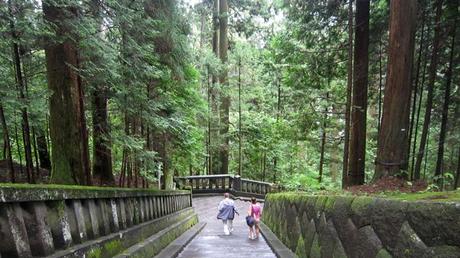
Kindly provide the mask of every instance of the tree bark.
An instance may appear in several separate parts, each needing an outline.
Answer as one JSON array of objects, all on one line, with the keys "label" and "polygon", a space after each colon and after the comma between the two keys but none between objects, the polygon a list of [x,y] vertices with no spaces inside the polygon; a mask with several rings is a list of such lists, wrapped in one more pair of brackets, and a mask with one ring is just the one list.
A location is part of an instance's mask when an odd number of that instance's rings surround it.
[{"label": "tree bark", "polygon": [[437,75],[436,77],[438,58],[438,54],[440,42],[441,26],[441,22],[443,0],[437,0],[435,4],[436,8],[435,25],[433,44],[431,59],[429,70],[428,79],[428,89],[426,106],[424,118],[424,121],[421,138],[414,171],[414,179],[419,179],[422,161],[425,151],[430,122],[433,103],[433,95],[434,85]]},{"label": "tree bark", "polygon": [[351,115],[351,126],[349,162],[349,185],[360,185],[364,183],[365,175],[365,158],[366,136],[367,99],[369,52],[368,54],[369,42],[369,24],[370,0],[356,0],[356,13],[355,22],[356,26],[354,54],[354,65],[353,76],[354,80]]},{"label": "tree bark", "polygon": [[93,174],[96,181],[99,181],[99,185],[114,185],[114,177],[112,171],[112,156],[111,152],[110,129],[108,119],[107,91],[106,91],[103,86],[97,88],[93,93],[93,157]]},{"label": "tree bark", "polygon": [[[448,119],[448,113],[449,109],[452,77],[455,47],[456,27],[455,16],[453,17],[454,21],[453,25],[451,28],[451,36],[452,40],[450,53],[449,64],[445,75],[446,83],[442,113],[441,127],[438,144],[437,162],[436,163],[435,176],[439,177],[437,182],[440,187],[441,191],[444,189],[444,169],[443,165],[444,153],[444,146],[446,135]],[[454,10],[458,9],[455,6]]]},{"label": "tree bark", "polygon": [[5,155],[8,161],[8,164],[10,172],[10,181],[15,184],[16,178],[15,173],[12,156],[10,139],[9,138],[9,132],[4,112],[3,106],[0,102],[0,119],[2,124],[3,136],[4,143],[6,148],[5,149],[6,155]]},{"label": "tree bark", "polygon": [[[220,83],[223,90],[221,92],[221,128],[220,133],[222,137],[222,142],[220,150],[220,173],[224,174],[228,174],[229,158],[229,113],[231,102],[229,93],[228,72],[225,66],[220,76]],[[227,0],[219,0],[219,15],[220,13],[219,22],[220,31],[219,40],[219,48],[220,58],[223,65],[226,66],[227,65],[228,58],[227,54],[228,50],[228,4]]]},{"label": "tree bark", "polygon": [[88,173],[84,158],[85,154],[88,151],[84,149],[86,145],[82,132],[87,129],[83,125],[84,117],[82,117],[84,109],[81,85],[79,81],[79,76],[75,70],[78,66],[78,51],[76,42],[72,39],[74,35],[72,29],[69,24],[78,17],[77,11],[77,7],[69,5],[65,7],[55,6],[54,1],[46,0],[43,4],[44,19],[55,26],[55,35],[59,40],[52,39],[49,44],[45,46],[46,61],[48,85],[52,93],[50,100],[50,134],[52,145],[52,167],[51,182],[61,184],[77,184],[84,185],[89,183]]},{"label": "tree bark", "polygon": [[348,53],[347,76],[347,95],[345,111],[345,125],[344,146],[343,155],[342,178],[342,188],[346,188],[348,185],[348,169],[349,155],[350,121],[350,114],[352,93],[353,83],[353,1],[349,0],[348,11]]},{"label": "tree bark", "polygon": [[390,5],[390,30],[387,81],[386,83],[383,110],[382,125],[378,143],[379,143],[376,160],[376,168],[373,180],[374,181],[386,176],[393,176],[398,175],[401,169],[407,169],[407,155],[408,133],[410,110],[411,75],[412,69],[416,22],[417,4],[417,0],[393,0]]}]

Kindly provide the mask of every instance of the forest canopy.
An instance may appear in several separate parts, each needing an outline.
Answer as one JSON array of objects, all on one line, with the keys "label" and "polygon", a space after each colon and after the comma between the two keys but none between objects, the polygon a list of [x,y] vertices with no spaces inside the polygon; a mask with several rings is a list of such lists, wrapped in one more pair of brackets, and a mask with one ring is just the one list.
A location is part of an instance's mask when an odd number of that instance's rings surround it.
[{"label": "forest canopy", "polygon": [[221,174],[234,174],[246,178],[276,183],[288,189],[301,190],[337,189],[395,178],[407,185],[433,189],[457,189],[460,175],[460,157],[459,26],[459,8],[457,0],[354,0],[141,0],[8,0],[0,2],[0,114],[2,145],[0,161],[0,181],[136,187],[174,188],[174,176]]}]

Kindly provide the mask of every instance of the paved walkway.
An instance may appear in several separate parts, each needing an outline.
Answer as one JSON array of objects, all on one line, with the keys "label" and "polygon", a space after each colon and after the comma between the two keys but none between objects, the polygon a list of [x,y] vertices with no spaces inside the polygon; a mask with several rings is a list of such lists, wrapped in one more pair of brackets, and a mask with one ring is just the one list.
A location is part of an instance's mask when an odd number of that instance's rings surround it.
[{"label": "paved walkway", "polygon": [[218,203],[224,198],[219,196],[217,197],[199,197],[193,199],[193,206],[198,215],[199,220],[208,223],[205,227],[185,248],[178,257],[183,258],[239,258],[243,257],[272,258],[276,258],[276,256],[271,250],[261,234],[259,239],[253,240],[248,239],[248,228],[246,224],[245,219],[250,202],[245,202],[236,200],[235,204],[241,216],[236,216],[233,225],[234,229],[233,233],[229,236],[224,235],[222,222],[216,219]]}]

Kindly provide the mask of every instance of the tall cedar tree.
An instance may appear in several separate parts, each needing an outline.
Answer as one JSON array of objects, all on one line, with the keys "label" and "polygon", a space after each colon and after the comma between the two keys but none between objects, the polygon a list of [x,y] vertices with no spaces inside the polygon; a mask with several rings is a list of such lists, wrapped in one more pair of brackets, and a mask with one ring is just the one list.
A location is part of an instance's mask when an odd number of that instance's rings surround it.
[{"label": "tall cedar tree", "polygon": [[[217,87],[218,77],[214,74],[212,74],[212,85],[210,91],[211,99],[211,114],[209,119],[211,120],[209,142],[210,149],[209,162],[209,171],[213,174],[219,174],[220,166],[219,156],[220,152],[216,147],[219,140],[219,122],[218,115],[219,109],[217,101],[219,92]],[[218,59],[220,55],[219,46],[220,39],[219,20],[219,0],[214,0],[213,5],[213,25],[212,48],[213,52]]]},{"label": "tall cedar tree", "polygon": [[4,111],[3,106],[0,102],[0,120],[2,124],[4,146],[4,159],[6,158],[8,161],[8,165],[10,172],[10,179],[12,183],[15,183],[16,179],[16,177],[13,162],[11,147],[9,136],[9,134]]},{"label": "tall cedar tree", "polygon": [[444,169],[443,165],[444,155],[444,148],[446,136],[448,119],[448,114],[450,102],[451,87],[454,62],[455,45],[457,17],[457,11],[458,1],[453,1],[457,4],[450,6],[452,11],[455,14],[450,17],[453,21],[450,27],[451,44],[450,49],[450,53],[449,64],[447,70],[445,74],[446,82],[445,90],[443,107],[442,112],[441,127],[438,144],[438,152],[436,164],[435,175],[439,177],[438,182],[442,191],[444,188]]},{"label": "tall cedar tree", "polygon": [[[26,102],[26,96],[25,91],[26,91],[23,73],[21,56],[20,53],[19,38],[18,33],[16,30],[15,17],[14,19],[15,13],[19,8],[13,5],[12,0],[8,1],[8,6],[10,18],[10,26],[11,34],[13,41],[12,47],[13,51],[13,59],[16,77],[17,89],[18,89],[20,101],[24,103]],[[29,121],[29,115],[26,107],[25,106],[21,108],[22,122],[22,133],[23,137],[24,149],[26,161],[26,168],[27,178],[29,183],[35,183],[35,178],[33,170],[32,152],[32,148],[31,135]]]},{"label": "tall cedar tree", "polygon": [[387,78],[383,108],[383,114],[381,128],[379,135],[378,146],[376,161],[376,170],[374,176],[374,180],[387,176],[393,175],[398,175],[401,169],[407,168],[407,151],[410,108],[411,79],[417,12],[417,0],[395,0],[390,2],[390,28]]},{"label": "tall cedar tree", "polygon": [[348,181],[349,185],[360,185],[364,183],[365,175],[365,158],[366,136],[367,98],[369,55],[368,51],[369,45],[369,24],[370,0],[356,0],[356,15],[355,20],[356,28],[355,35],[354,58],[353,80],[354,78],[351,117],[351,130],[349,160],[349,170],[348,168],[349,177]]},{"label": "tall cedar tree", "polygon": [[353,1],[351,0],[348,3],[348,53],[347,76],[347,95],[345,115],[345,124],[344,147],[343,153],[342,180],[342,188],[348,187],[348,173],[349,151],[350,117],[351,102],[353,81],[353,19]]},{"label": "tall cedar tree", "polygon": [[433,106],[434,84],[436,79],[436,75],[438,60],[438,54],[440,45],[441,31],[441,21],[443,1],[441,0],[437,0],[435,4],[436,8],[435,24],[435,28],[432,51],[431,60],[429,69],[428,80],[428,84],[427,86],[428,90],[426,103],[425,108],[424,122],[422,132],[420,143],[415,166],[414,171],[414,180],[420,179],[420,172],[423,158],[425,151],[428,134],[431,117],[432,108]]},{"label": "tall cedar tree", "polygon": [[81,81],[76,71],[79,68],[77,43],[74,40],[75,36],[71,25],[78,17],[78,8],[72,5],[62,6],[55,5],[55,1],[47,0],[43,2],[44,19],[54,26],[55,30],[54,34],[56,38],[50,39],[45,47],[48,86],[52,93],[50,97],[50,134],[52,146],[52,169],[51,182],[63,184],[90,184],[88,160],[87,139],[85,135],[86,128],[85,124],[82,88]]},{"label": "tall cedar tree", "polygon": [[[96,78],[93,78],[93,85],[92,100],[93,108],[92,112],[93,132],[93,175],[96,184],[103,185],[114,185],[115,182],[112,170],[112,156],[110,136],[110,129],[108,117],[108,97],[109,91],[107,85]],[[94,19],[100,28],[102,25],[102,16],[100,2],[97,0],[91,0],[91,11]],[[96,67],[101,66],[102,59],[97,55],[97,51],[94,51],[91,57],[92,61]],[[102,37],[101,33],[99,33],[98,37]]]},{"label": "tall cedar tree", "polygon": [[[220,108],[221,114],[221,128],[220,133],[222,137],[222,142],[220,152],[220,166],[221,164],[220,173],[223,174],[228,174],[229,158],[229,112],[231,103],[228,86],[228,71],[225,67],[220,76],[220,84],[222,85],[221,98],[221,104]],[[219,42],[219,49],[221,62],[226,65],[228,61],[228,54],[227,56],[228,48],[228,4],[227,0],[220,0],[219,9],[219,15],[220,13],[219,22],[220,31]]]}]

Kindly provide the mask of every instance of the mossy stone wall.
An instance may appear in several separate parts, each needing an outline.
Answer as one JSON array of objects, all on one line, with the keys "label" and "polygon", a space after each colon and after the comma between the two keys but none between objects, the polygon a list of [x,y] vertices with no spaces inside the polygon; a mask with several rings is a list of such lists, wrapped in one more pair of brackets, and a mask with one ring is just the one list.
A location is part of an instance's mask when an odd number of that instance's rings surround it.
[{"label": "mossy stone wall", "polygon": [[81,257],[90,254],[94,257],[111,257],[129,247],[193,213],[191,206],[191,191],[163,191],[139,189],[130,189],[51,185],[42,185],[0,184],[0,257],[40,257],[53,255],[57,257]]},{"label": "mossy stone wall", "polygon": [[382,257],[435,257],[456,258],[460,257],[460,202],[412,201],[366,197],[344,196],[313,196],[301,193],[278,193],[267,195],[265,204],[263,218],[264,223],[275,233],[282,242],[300,257],[347,257],[351,258],[360,257],[365,258]]}]

